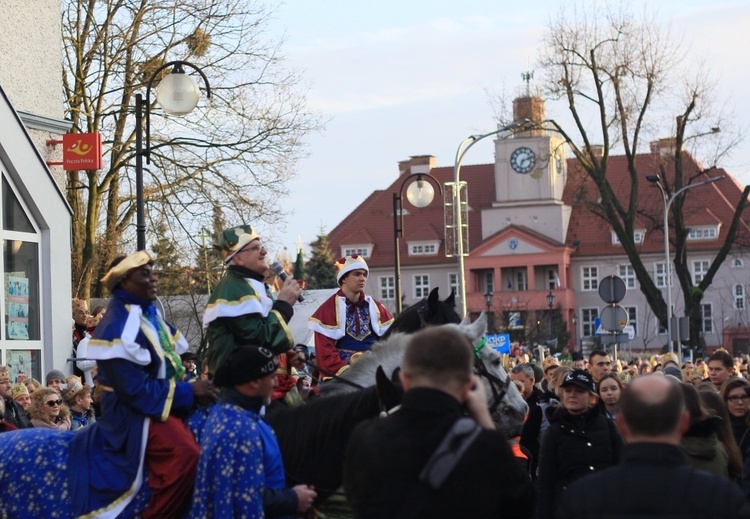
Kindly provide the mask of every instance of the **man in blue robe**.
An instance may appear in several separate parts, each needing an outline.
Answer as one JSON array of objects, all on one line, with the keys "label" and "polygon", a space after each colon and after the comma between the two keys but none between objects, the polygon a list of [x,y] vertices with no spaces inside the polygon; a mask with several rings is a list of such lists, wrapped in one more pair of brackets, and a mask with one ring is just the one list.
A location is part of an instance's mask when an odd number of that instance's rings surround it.
[{"label": "man in blue robe", "polygon": [[215,373],[214,382],[217,386],[225,388],[220,403],[214,407],[200,433],[201,452],[191,514],[192,518],[221,517],[292,517],[309,509],[316,495],[315,490],[303,484],[287,489],[279,445],[272,430],[260,414],[262,406],[270,404],[271,394],[276,383],[277,357],[264,347],[244,346],[233,351]]},{"label": "man in blue robe", "polygon": [[189,344],[178,331],[164,320],[153,304],[156,297],[156,279],[152,271],[153,259],[145,250],[116,259],[102,281],[112,293],[113,297],[107,311],[88,344],[87,358],[98,361],[98,387],[102,392],[102,417],[75,435],[70,446],[68,474],[75,516],[116,517],[130,505],[143,483],[144,467],[148,468],[148,482],[152,495],[143,518],[180,517],[189,506],[199,450],[190,432],[172,412],[187,413],[192,409],[194,401],[211,398],[216,392],[209,382],[198,380],[191,383],[181,382],[184,372],[179,355],[187,350]]}]

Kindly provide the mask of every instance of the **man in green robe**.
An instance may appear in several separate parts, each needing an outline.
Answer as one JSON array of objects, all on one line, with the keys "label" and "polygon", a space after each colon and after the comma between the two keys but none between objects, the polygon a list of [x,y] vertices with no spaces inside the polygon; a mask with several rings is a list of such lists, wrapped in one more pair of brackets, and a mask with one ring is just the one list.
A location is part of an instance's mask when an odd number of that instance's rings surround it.
[{"label": "man in green robe", "polygon": [[[275,300],[271,296],[269,288],[264,282],[269,266],[266,261],[267,252],[258,235],[248,224],[224,230],[219,236],[215,247],[220,251],[223,261],[228,267],[225,275],[212,292],[203,317],[203,327],[207,328],[209,372],[214,375],[220,366],[227,360],[232,352],[243,344],[260,344],[277,355],[289,352],[295,345],[288,323],[293,315],[293,306],[297,301],[302,289],[291,276],[283,282]],[[292,350],[291,355],[297,355]]]}]

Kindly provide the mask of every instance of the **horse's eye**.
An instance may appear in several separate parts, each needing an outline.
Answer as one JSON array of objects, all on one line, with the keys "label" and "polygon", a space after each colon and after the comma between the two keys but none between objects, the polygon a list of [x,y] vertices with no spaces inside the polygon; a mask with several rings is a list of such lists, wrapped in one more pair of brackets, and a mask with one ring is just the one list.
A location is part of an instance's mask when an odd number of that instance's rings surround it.
[{"label": "horse's eye", "polygon": [[496,358],[492,360],[492,365],[499,367],[501,364],[501,360],[500,358]]}]

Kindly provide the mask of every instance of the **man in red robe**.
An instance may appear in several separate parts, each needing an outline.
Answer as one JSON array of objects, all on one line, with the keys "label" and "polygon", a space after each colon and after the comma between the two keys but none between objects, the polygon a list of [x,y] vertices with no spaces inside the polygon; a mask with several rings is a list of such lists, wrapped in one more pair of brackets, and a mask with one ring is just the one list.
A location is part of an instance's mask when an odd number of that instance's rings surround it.
[{"label": "man in red robe", "polygon": [[362,353],[371,349],[373,343],[386,333],[393,321],[392,315],[382,304],[364,293],[369,270],[364,258],[356,254],[338,259],[334,265],[340,290],[321,305],[310,319],[309,326],[314,332],[317,362],[324,379],[344,370]]}]

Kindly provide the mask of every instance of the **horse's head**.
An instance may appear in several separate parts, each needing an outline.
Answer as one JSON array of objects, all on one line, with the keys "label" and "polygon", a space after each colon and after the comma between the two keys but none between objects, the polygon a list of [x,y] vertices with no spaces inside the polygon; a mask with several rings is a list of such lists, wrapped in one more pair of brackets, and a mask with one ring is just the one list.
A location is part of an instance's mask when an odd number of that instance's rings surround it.
[{"label": "horse's head", "polygon": [[429,294],[428,297],[410,306],[402,311],[395,319],[384,338],[395,332],[413,333],[423,328],[428,325],[440,325],[453,323],[457,324],[461,322],[461,317],[455,312],[455,295],[454,290],[451,290],[451,295],[442,301],[439,298],[439,290],[436,286]]},{"label": "horse's head", "polygon": [[488,345],[485,338],[487,322],[484,311],[472,324],[467,317],[456,327],[469,338],[474,348],[475,356],[475,372],[483,379],[493,420],[500,431],[507,436],[516,436],[519,427],[523,424],[528,408],[527,404],[503,367],[501,355]]}]

